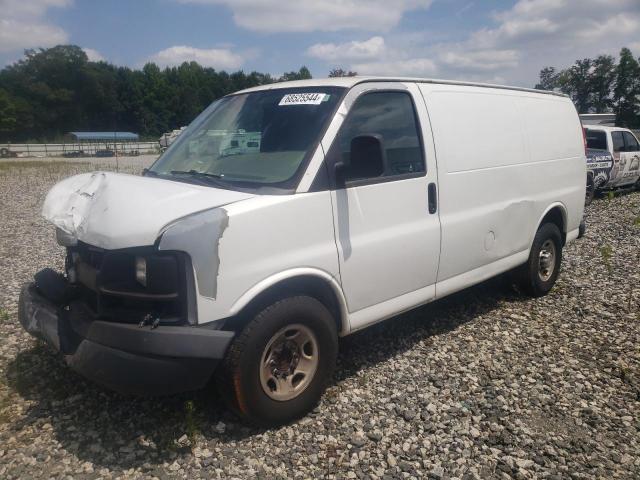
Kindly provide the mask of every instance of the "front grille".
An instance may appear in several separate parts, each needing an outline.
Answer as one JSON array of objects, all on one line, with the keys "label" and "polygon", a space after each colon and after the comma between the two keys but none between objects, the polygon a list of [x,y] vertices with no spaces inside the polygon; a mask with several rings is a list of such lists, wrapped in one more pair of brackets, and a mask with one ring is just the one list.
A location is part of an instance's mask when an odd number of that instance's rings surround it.
[{"label": "front grille", "polygon": [[84,262],[89,265],[96,269],[100,269],[102,265],[104,258],[104,250],[93,247],[88,247],[82,250],[82,257]]},{"label": "front grille", "polygon": [[[97,317],[111,321],[134,323],[157,321],[162,324],[173,325],[195,323],[195,302],[189,289],[193,282],[191,269],[184,266],[191,262],[184,252],[159,252],[153,248],[137,248],[117,250],[106,250],[80,243],[76,246],[68,248],[67,259],[67,277],[75,283],[78,298],[94,311]],[[140,256],[145,257],[150,267],[147,272],[147,286],[140,284],[135,278],[135,259]]]}]

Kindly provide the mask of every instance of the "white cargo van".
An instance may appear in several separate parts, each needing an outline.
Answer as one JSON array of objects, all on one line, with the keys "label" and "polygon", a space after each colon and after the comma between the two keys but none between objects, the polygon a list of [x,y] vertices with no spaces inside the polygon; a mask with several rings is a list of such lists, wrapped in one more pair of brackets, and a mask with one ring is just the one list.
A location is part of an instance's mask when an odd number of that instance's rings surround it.
[{"label": "white cargo van", "polygon": [[221,391],[235,411],[256,424],[279,424],[304,414],[316,404],[333,373],[340,337],[515,268],[523,289],[534,297],[548,293],[559,275],[563,246],[577,237],[583,213],[586,173],[583,134],[575,108],[567,96],[515,88],[415,79],[339,78],[274,84],[238,92],[212,103],[143,176],[99,172],[75,176],[59,183],[47,195],[42,214],[55,225],[58,242],[68,251],[64,274],[45,269],[21,293],[19,318],[25,329],[61,351],[70,366],[87,377],[116,390],[141,394],[165,394],[202,387],[214,373]]}]

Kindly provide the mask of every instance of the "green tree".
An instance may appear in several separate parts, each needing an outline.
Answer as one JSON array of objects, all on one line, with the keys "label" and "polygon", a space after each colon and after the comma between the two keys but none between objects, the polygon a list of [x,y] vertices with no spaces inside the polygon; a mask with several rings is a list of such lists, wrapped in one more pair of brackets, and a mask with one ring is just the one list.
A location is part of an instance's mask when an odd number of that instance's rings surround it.
[{"label": "green tree", "polygon": [[557,72],[555,67],[545,67],[540,71],[539,78],[539,83],[535,85],[535,89],[542,90],[553,91],[558,88],[559,73]]},{"label": "green tree", "polygon": [[310,72],[306,66],[302,66],[297,73],[294,71],[285,73],[277,80],[281,82],[285,81],[302,80],[313,78]]},{"label": "green tree", "polygon": [[540,71],[539,82],[534,88],[548,90],[559,90],[571,97],[580,113],[586,113],[593,112],[598,113],[615,112],[617,125],[635,128],[640,128],[640,60],[636,60],[629,49],[623,48],[620,53],[620,57],[617,65],[615,58],[609,55],[601,55],[594,59],[588,59],[579,60],[572,66],[564,70],[557,71],[555,67],[545,67]]},{"label": "green tree", "polygon": [[[151,62],[138,70],[113,65],[106,62],[90,62],[82,49],[73,45],[61,45],[49,49],[27,50],[21,60],[0,70],[0,140],[18,141],[31,140],[50,140],[72,130],[125,130],[137,132],[144,137],[156,137],[167,131],[187,124],[214,100],[235,91],[277,81],[267,73],[238,71],[230,73],[203,67],[195,62],[186,62],[179,66],[162,69]],[[278,81],[312,78],[309,69],[303,67],[296,71],[285,73]]]},{"label": "green tree", "polygon": [[590,103],[592,110],[596,113],[605,113],[610,111],[613,105],[612,90],[616,77],[616,65],[614,57],[609,55],[599,55],[592,63],[592,70],[589,76],[588,80],[591,97]]},{"label": "green tree", "polygon": [[0,89],[0,131],[4,132],[8,131],[12,131],[15,129],[17,121],[16,116],[16,111],[15,106],[7,91],[3,89]]},{"label": "green tree", "polygon": [[329,72],[328,78],[341,77],[349,77],[358,76],[357,72],[349,70],[348,71],[341,68],[342,67],[338,67],[333,69]]},{"label": "green tree", "polygon": [[613,93],[613,100],[615,104],[616,124],[630,128],[640,128],[640,65],[628,48],[623,48],[620,53],[620,57],[616,71],[616,76],[615,87]]},{"label": "green tree", "polygon": [[591,59],[587,58],[582,60],[577,60],[575,64],[571,67],[559,77],[560,89],[562,91],[571,97],[579,113],[589,113],[592,99],[591,90],[590,76],[593,63]]}]

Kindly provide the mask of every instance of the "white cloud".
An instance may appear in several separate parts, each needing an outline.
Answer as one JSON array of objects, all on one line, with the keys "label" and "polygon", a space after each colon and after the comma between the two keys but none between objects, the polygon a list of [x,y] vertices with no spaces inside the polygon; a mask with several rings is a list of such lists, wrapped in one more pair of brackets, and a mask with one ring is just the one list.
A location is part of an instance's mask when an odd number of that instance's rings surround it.
[{"label": "white cloud", "polygon": [[231,9],[236,24],[250,30],[268,32],[290,32],[335,31],[349,29],[372,31],[387,31],[396,26],[407,11],[429,8],[433,0],[330,0],[314,1],[292,0],[178,0],[184,3],[193,3],[223,5]]},{"label": "white cloud", "polygon": [[[605,54],[617,55],[621,47],[629,46],[637,57],[640,53],[640,1],[635,0],[554,0],[518,0],[512,7],[492,14],[492,23],[469,33],[459,41],[446,41],[433,30],[430,35],[414,32],[393,32],[379,37],[377,49],[366,48],[374,37],[363,41],[359,39],[350,42],[316,44],[307,49],[307,55],[327,61],[328,67],[338,64],[362,74],[439,76],[446,78],[532,86],[536,83],[540,69],[546,66],[565,68],[573,64],[577,59]],[[473,1],[463,8],[473,9]],[[376,53],[367,58],[367,54],[374,49]]]},{"label": "white cloud", "polygon": [[[617,54],[622,47],[637,39],[640,32],[640,2],[636,0],[582,0],[578,3],[570,0],[519,0],[512,8],[495,14],[494,18],[497,23],[495,27],[482,29],[472,33],[467,42],[449,47],[454,52],[470,52],[474,55],[485,55],[480,52],[499,52],[512,51],[516,53],[512,62],[503,57],[504,65],[500,66],[501,55],[487,56],[486,63],[495,65],[512,82],[531,86],[536,81],[539,70],[545,66],[567,67],[580,58],[594,57],[600,54]],[[468,66],[477,72],[483,71],[482,61],[476,65],[469,61]]]},{"label": "white cloud", "polygon": [[201,65],[207,67],[212,67],[218,69],[236,69],[243,65],[244,59],[241,55],[231,52],[231,50],[224,48],[203,49],[187,46],[172,46],[172,47],[159,51],[148,59],[162,67],[179,65],[185,62],[195,61]]},{"label": "white cloud", "polygon": [[519,55],[517,51],[513,50],[481,50],[477,51],[461,51],[457,52],[451,51],[441,54],[440,61],[450,69],[468,72],[493,72],[518,66]]},{"label": "white cloud", "polygon": [[70,5],[72,0],[0,0],[0,11],[3,15],[0,19],[0,53],[14,52],[29,48],[48,47],[68,42],[69,36],[63,29],[46,21],[45,16],[48,9],[52,7],[62,8]]},{"label": "white cloud", "polygon": [[375,36],[366,40],[360,41],[356,40],[339,44],[329,43],[321,43],[313,45],[306,50],[307,55],[323,60],[333,65],[348,65],[349,70],[353,70],[362,75],[401,76],[431,76],[438,70],[436,63],[429,57],[407,55],[402,49],[398,49],[388,46],[384,38],[380,36]]},{"label": "white cloud", "polygon": [[105,61],[105,58],[101,53],[94,49],[88,48],[83,48],[83,50],[86,54],[88,58],[89,61],[96,62]]},{"label": "white cloud", "polygon": [[365,41],[353,41],[340,44],[328,43],[323,43],[315,44],[307,49],[307,54],[312,57],[328,61],[351,59],[356,60],[369,59],[378,57],[385,52],[385,39],[379,36],[375,36]]},{"label": "white cloud", "polygon": [[438,70],[436,63],[432,60],[428,58],[410,58],[395,60],[390,59],[374,62],[353,64],[350,68],[356,71],[361,75],[401,76],[411,76],[426,77],[433,76]]},{"label": "white cloud", "polygon": [[66,7],[72,4],[72,0],[0,0],[0,11],[2,11],[4,15],[13,17],[28,16],[26,17],[43,16],[48,8],[53,7]]},{"label": "white cloud", "polygon": [[[585,43],[594,44],[602,40],[620,39],[634,32],[637,34],[640,27],[640,3],[636,0],[581,0],[579,4],[566,0],[520,0],[510,9],[494,14],[494,18],[498,23],[497,27],[481,29],[471,35],[470,42],[478,48],[497,48],[509,42],[511,46],[515,44],[530,45],[535,43],[564,48],[578,48]],[[575,37],[581,37],[580,44]]]}]

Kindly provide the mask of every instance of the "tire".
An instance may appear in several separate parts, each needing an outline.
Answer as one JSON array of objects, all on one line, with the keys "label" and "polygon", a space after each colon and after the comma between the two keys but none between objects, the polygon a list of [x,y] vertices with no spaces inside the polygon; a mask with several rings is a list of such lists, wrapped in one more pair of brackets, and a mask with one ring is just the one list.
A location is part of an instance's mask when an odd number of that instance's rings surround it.
[{"label": "tire", "polygon": [[594,198],[595,192],[595,187],[594,180],[592,175],[588,175],[587,178],[585,196],[585,206],[587,206],[591,204]]},{"label": "tire", "polygon": [[[247,422],[258,426],[269,427],[285,424],[306,414],[316,406],[334,372],[338,349],[338,339],[335,319],[326,307],[316,299],[308,296],[296,296],[280,300],[265,308],[252,318],[231,344],[216,376],[217,389],[232,410]],[[288,345],[281,350],[290,353],[289,343],[300,338],[310,338],[309,342],[297,350],[300,362],[291,361],[288,365],[289,369],[297,368],[286,379],[292,379],[290,385],[283,378],[286,367],[267,367],[266,358],[273,358],[280,345]],[[313,373],[299,380],[298,366],[313,358],[313,352],[316,358]],[[288,388],[294,384],[301,390],[291,393],[293,398],[286,398]],[[278,365],[286,364],[291,355],[280,353],[284,360],[278,356]],[[287,337],[292,331],[297,331],[292,340]],[[279,381],[287,383],[281,390]],[[282,394],[284,398],[274,398]]]},{"label": "tire", "polygon": [[[551,290],[557,279],[560,271],[562,256],[562,238],[559,228],[554,223],[546,223],[539,228],[535,236],[528,261],[520,268],[519,275],[519,285],[524,292],[533,297],[540,297],[545,295]],[[552,244],[554,249],[552,261],[547,258],[549,268],[543,268],[544,262],[541,255],[542,250],[548,253],[551,249]]]}]

